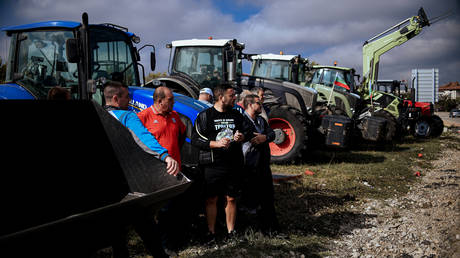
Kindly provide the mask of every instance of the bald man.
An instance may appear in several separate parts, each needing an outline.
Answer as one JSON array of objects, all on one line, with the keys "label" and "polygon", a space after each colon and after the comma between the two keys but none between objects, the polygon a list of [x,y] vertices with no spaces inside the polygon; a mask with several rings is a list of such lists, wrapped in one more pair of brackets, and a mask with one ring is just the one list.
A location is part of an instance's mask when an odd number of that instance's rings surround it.
[{"label": "bald man", "polygon": [[186,127],[182,122],[177,112],[173,111],[174,99],[173,92],[167,87],[163,86],[156,89],[153,95],[154,104],[148,108],[138,113],[139,118],[147,129],[153,134],[160,144],[162,146],[167,149],[170,156],[179,163],[179,168],[181,168],[181,160],[180,151],[185,139]]}]

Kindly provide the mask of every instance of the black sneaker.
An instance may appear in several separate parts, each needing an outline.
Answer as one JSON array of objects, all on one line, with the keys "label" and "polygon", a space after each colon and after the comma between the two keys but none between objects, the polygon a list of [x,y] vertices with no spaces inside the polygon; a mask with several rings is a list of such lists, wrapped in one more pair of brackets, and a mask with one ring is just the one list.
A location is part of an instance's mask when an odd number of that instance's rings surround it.
[{"label": "black sneaker", "polygon": [[226,242],[229,244],[240,242],[239,237],[236,231],[234,230],[232,230],[232,231],[228,233],[226,238]]},{"label": "black sneaker", "polygon": [[217,241],[216,234],[208,231],[206,235],[205,234],[203,244],[209,246],[213,246],[217,244]]}]

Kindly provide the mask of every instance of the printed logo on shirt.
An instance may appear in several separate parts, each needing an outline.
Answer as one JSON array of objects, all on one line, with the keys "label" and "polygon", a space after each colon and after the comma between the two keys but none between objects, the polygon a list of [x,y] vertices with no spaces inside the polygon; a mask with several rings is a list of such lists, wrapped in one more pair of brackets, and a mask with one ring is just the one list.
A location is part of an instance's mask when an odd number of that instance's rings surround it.
[{"label": "printed logo on shirt", "polygon": [[227,128],[234,129],[235,127],[234,119],[232,118],[230,119],[215,119],[214,121],[214,125],[216,130],[219,130],[223,128]]},{"label": "printed logo on shirt", "polygon": [[172,122],[175,123],[176,123],[176,122],[175,118],[172,118]]},{"label": "printed logo on shirt", "polygon": [[153,123],[159,123],[158,120],[154,120]]}]

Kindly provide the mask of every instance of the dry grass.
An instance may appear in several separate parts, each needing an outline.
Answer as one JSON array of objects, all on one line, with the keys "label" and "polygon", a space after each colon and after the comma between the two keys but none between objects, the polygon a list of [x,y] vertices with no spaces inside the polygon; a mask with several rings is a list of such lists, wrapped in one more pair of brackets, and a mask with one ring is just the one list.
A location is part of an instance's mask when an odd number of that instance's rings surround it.
[{"label": "dry grass", "polygon": [[[460,148],[459,139],[444,133],[440,138],[423,140],[406,137],[403,143],[385,146],[375,151],[375,146],[361,145],[348,151],[334,151],[321,150],[310,152],[301,164],[289,165],[272,165],[272,173],[293,174],[303,174],[307,170],[314,172],[314,175],[304,175],[299,179],[289,181],[275,185],[276,208],[280,222],[283,228],[283,236],[267,236],[251,229],[251,219],[239,216],[239,228],[243,229],[244,235],[240,237],[240,242],[228,244],[221,243],[216,249],[197,244],[187,246],[179,253],[181,257],[193,257],[197,256],[210,257],[320,257],[328,254],[328,247],[334,239],[356,228],[363,228],[368,227],[365,221],[369,215],[347,211],[347,207],[368,198],[385,198],[401,195],[407,192],[410,186],[417,178],[414,174],[419,169],[423,177],[424,171],[431,168],[430,161],[436,159],[443,148]],[[132,240],[135,245],[131,246],[140,256],[138,242]]]}]

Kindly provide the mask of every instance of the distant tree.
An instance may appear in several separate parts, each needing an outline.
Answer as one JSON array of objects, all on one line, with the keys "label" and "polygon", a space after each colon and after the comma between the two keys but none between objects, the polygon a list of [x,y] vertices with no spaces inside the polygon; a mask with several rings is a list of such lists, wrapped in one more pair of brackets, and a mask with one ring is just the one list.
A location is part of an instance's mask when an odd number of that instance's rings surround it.
[{"label": "distant tree", "polygon": [[436,104],[436,108],[440,110],[438,111],[449,111],[452,109],[457,107],[460,103],[460,98],[455,99],[451,99],[449,95],[440,95],[439,98],[438,102]]},{"label": "distant tree", "polygon": [[152,72],[150,73],[149,73],[145,80],[146,80],[146,83],[154,79],[167,76],[167,73],[165,72],[158,72],[154,73]]}]

